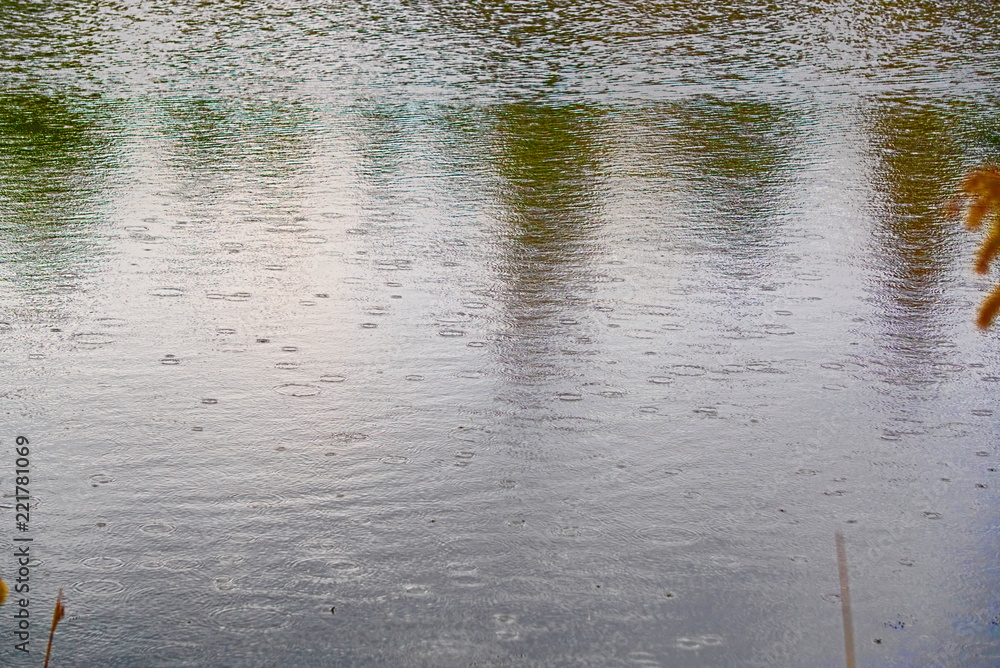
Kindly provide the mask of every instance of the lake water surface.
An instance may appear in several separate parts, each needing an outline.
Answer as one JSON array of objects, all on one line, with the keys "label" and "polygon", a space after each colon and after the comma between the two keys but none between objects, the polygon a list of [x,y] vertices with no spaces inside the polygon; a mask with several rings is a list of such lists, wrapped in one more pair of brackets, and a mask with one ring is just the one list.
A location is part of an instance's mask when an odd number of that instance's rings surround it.
[{"label": "lake water surface", "polygon": [[[359,2],[126,0],[110,3],[0,2],[0,498],[1,577],[13,582],[15,538],[31,536],[31,655],[15,650],[15,600],[0,609],[0,665],[40,666],[54,597],[63,588],[68,612],[55,637],[54,666],[842,666],[845,658],[834,533],[844,533],[860,666],[995,666],[1000,664],[999,333],[975,328],[976,306],[995,281],[971,272],[977,238],[941,212],[965,172],[1000,155],[1000,13],[959,0],[731,2]],[[15,436],[31,440],[31,529],[14,528]]]}]

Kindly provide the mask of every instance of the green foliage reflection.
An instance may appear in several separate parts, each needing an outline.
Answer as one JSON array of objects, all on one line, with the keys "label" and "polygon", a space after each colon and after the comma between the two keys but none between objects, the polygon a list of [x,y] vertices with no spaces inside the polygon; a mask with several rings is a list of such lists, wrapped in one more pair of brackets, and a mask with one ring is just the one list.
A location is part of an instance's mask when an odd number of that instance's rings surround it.
[{"label": "green foliage reflection", "polygon": [[496,169],[504,181],[500,197],[510,213],[514,238],[521,244],[532,247],[550,261],[558,261],[572,245],[586,238],[597,221],[597,192],[603,160],[600,130],[601,111],[593,107],[577,106],[552,107],[525,103],[502,106],[497,112],[495,121]]},{"label": "green foliage reflection", "polygon": [[[788,188],[790,163],[793,152],[794,120],[782,107],[755,100],[729,100],[708,97],[677,106],[672,110],[677,125],[671,129],[670,137],[700,199],[716,213],[722,224],[701,229],[711,238],[726,245],[729,253],[741,254],[741,246],[748,245],[743,251],[753,253],[753,248],[770,243],[775,226],[773,219]],[[737,234],[741,244],[733,244],[733,234]]]},{"label": "green foliage reflection", "polygon": [[112,162],[108,148],[99,139],[95,117],[78,109],[68,100],[54,96],[26,93],[0,96],[0,200],[0,226],[5,258],[12,262],[21,279],[41,278],[42,282],[19,280],[19,285],[25,290],[46,289],[45,283],[54,273],[67,271],[69,267],[92,258],[94,243],[88,224],[96,220],[103,177],[99,173]]},{"label": "green foliage reflection", "polygon": [[947,278],[947,271],[957,240],[954,230],[940,219],[939,204],[962,158],[961,138],[963,121],[957,108],[929,104],[919,98],[886,98],[870,110],[868,116],[875,161],[872,179],[877,197],[874,209],[879,239],[878,250],[883,256],[879,263],[886,271],[884,283],[891,301],[899,305],[901,317],[938,312],[942,295],[941,285]]}]

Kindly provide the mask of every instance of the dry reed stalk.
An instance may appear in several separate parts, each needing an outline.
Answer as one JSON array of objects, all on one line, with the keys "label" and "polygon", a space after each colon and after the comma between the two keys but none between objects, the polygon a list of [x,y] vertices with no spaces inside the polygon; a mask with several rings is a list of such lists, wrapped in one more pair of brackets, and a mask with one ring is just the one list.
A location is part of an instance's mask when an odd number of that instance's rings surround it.
[{"label": "dry reed stalk", "polygon": [[836,531],[835,538],[840,585],[840,591],[846,660],[846,668],[855,668],[856,664],[855,659],[852,618],[847,565],[846,550],[842,532]]}]

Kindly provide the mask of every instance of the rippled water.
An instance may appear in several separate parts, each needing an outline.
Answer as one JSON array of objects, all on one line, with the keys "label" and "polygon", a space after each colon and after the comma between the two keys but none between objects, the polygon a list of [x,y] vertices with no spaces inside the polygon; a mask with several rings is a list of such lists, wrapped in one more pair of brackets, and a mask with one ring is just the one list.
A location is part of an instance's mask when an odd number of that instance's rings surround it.
[{"label": "rippled water", "polygon": [[[0,3],[0,395],[3,495],[13,495],[15,435],[31,439],[32,656],[16,653],[5,606],[0,663],[38,665],[52,600],[62,587],[68,612],[57,633],[53,660],[75,666],[837,666],[845,662],[834,532],[845,534],[859,665],[995,666],[1000,660],[997,513],[997,331],[977,332],[973,312],[993,281],[970,271],[976,239],[940,213],[963,173],[1000,150],[1000,17],[968,2],[498,3]],[[14,509],[3,510],[0,576],[13,580]]]}]

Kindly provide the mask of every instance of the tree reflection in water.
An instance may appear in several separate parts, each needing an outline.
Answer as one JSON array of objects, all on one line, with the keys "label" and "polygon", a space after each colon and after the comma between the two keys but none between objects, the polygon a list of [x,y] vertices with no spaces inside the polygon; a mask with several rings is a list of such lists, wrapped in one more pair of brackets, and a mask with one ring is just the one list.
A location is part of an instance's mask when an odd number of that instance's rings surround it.
[{"label": "tree reflection in water", "polygon": [[0,250],[15,289],[25,294],[50,294],[68,292],[81,274],[93,269],[91,265],[104,253],[103,244],[93,232],[107,199],[101,187],[114,179],[109,178],[116,165],[116,145],[101,132],[109,122],[103,109],[83,104],[77,99],[34,92],[0,94],[0,159],[4,163],[0,178]]}]

